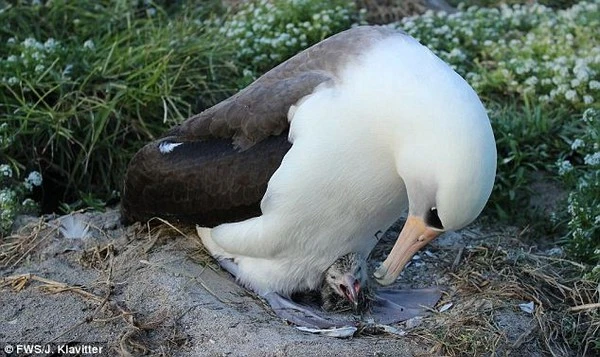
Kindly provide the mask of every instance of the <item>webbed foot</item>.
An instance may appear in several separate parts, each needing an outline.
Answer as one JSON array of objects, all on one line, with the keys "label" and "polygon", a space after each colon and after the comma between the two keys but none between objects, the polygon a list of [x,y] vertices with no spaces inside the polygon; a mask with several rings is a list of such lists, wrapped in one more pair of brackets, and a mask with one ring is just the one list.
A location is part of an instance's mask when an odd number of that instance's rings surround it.
[{"label": "webbed foot", "polygon": [[275,313],[281,318],[297,326],[306,327],[316,329],[327,329],[337,327],[342,327],[352,325],[351,321],[340,319],[338,320],[331,317],[321,316],[317,314],[313,307],[297,303],[276,293],[271,292],[261,296],[269,303],[269,304]]},{"label": "webbed foot", "polygon": [[437,288],[409,289],[390,288],[381,288],[376,291],[372,304],[371,315],[375,321],[380,324],[386,324],[395,323],[407,320],[416,316],[422,315],[426,312],[426,308],[430,308],[434,306],[440,298],[442,294],[441,290]]}]

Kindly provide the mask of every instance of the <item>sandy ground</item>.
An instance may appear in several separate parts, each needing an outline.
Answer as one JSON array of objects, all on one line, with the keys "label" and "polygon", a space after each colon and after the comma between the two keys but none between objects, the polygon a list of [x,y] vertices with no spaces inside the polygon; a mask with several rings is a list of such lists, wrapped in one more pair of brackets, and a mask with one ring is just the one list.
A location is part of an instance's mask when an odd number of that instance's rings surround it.
[{"label": "sandy ground", "polygon": [[[76,215],[77,220],[90,222],[89,237],[82,239],[68,239],[57,228],[61,218],[52,221],[33,238],[37,243],[28,256],[14,267],[0,270],[1,277],[29,274],[33,275],[21,289],[5,286],[0,290],[0,343],[102,342],[108,351],[106,355],[127,354],[138,355],[211,356],[234,355],[255,356],[350,355],[391,356],[420,354],[427,351],[414,340],[388,335],[368,336],[349,339],[340,339],[301,332],[275,316],[263,302],[240,287],[224,272],[205,265],[196,238],[186,238],[173,230],[151,231],[138,227],[121,227],[117,211]],[[60,284],[77,287],[91,295],[83,295]],[[53,281],[35,281],[37,277]]]},{"label": "sandy ground", "polygon": [[[477,328],[485,332],[488,325],[493,327],[488,334],[481,335],[482,341],[471,341],[468,346],[480,350],[530,356],[544,355],[539,341],[529,337],[535,325],[535,315],[518,308],[522,294],[498,294],[494,289],[504,290],[502,278],[485,273],[485,279],[473,275],[473,268],[467,267],[461,273],[461,260],[472,261],[483,254],[478,242],[494,240],[498,245],[511,246],[510,234],[491,234],[476,224],[460,232],[444,234],[414,259],[399,279],[398,284],[407,287],[445,286],[446,293],[436,307],[435,317],[445,319],[442,325],[419,326],[421,318],[393,326],[410,333],[405,336],[386,333],[363,332],[351,339],[341,339],[302,332],[274,315],[263,301],[240,287],[205,254],[191,227],[183,228],[187,234],[164,225],[153,228],[142,225],[122,227],[117,209],[102,213],[74,214],[73,220],[90,226],[84,238],[67,238],[59,227],[69,216],[33,220],[3,246],[2,252],[13,251],[13,255],[0,255],[5,265],[0,270],[0,348],[8,343],[69,343],[75,345],[87,342],[102,343],[104,355],[223,356],[338,356],[407,356],[439,354],[444,350],[433,336],[442,340],[454,330]],[[371,268],[384,259],[401,227],[399,222],[387,232],[372,254]],[[480,292],[490,288],[487,295],[457,287],[463,280],[469,284],[481,284]],[[462,319],[473,311],[473,322]],[[453,322],[461,320],[464,324],[453,327]],[[494,341],[485,341],[491,335]]]}]

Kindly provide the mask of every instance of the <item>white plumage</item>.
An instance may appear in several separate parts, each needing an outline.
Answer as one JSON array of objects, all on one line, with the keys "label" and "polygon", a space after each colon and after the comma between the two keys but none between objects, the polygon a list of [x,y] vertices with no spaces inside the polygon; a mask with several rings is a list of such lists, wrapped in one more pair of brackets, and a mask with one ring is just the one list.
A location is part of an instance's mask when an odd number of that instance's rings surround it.
[{"label": "white plumage", "polygon": [[335,80],[321,85],[291,108],[288,117],[290,124],[289,138],[293,145],[270,180],[261,205],[262,215],[237,223],[222,224],[212,229],[199,228],[198,232],[208,250],[216,257],[233,259],[239,266],[237,279],[259,293],[276,292],[286,295],[299,290],[319,288],[324,271],[339,257],[352,251],[367,257],[377,241],[376,232],[384,231],[408,208],[409,222],[398,239],[406,246],[393,253],[376,275],[382,283],[391,283],[405,264],[398,256],[411,255],[441,231],[457,229],[467,225],[479,215],[491,192],[496,168],[496,152],[493,134],[485,109],[471,87],[447,65],[426,48],[408,36],[399,33],[367,46],[359,57],[345,62],[343,69],[337,69]]}]

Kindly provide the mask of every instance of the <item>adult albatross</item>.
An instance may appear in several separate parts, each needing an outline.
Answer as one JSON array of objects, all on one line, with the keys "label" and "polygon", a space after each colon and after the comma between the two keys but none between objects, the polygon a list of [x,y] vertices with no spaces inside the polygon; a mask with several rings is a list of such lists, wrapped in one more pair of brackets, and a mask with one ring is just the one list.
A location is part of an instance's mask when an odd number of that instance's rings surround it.
[{"label": "adult albatross", "polygon": [[390,28],[365,26],[351,29],[333,36],[305,50],[271,70],[234,96],[188,119],[139,151],[132,160],[127,171],[122,205],[124,216],[130,220],[143,220],[155,215],[190,220],[203,227],[198,230],[204,245],[214,257],[233,260],[239,281],[263,295],[274,292],[285,295],[302,290],[318,288],[328,267],[339,258],[353,251],[367,257],[377,241],[378,233],[384,231],[408,209],[408,218],[390,254],[374,274],[379,283],[387,285],[394,281],[412,255],[442,232],[461,228],[473,221],[481,212],[491,192],[496,171],[496,153],[494,137],[485,109],[472,88],[444,62],[408,35]]}]

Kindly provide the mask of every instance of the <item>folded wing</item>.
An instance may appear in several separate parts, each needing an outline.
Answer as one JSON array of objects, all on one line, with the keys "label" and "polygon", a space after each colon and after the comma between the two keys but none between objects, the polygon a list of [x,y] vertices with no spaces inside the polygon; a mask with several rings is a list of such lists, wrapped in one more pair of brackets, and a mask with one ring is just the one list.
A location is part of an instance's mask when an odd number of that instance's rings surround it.
[{"label": "folded wing", "polygon": [[287,139],[289,109],[301,99],[310,94],[320,85],[334,85],[343,64],[354,59],[372,42],[396,33],[390,29],[375,27],[359,27],[338,34],[296,55],[265,74],[240,92],[197,115],[191,117],[169,131],[161,138],[144,146],[133,158],[126,173],[122,201],[123,215],[126,221],[146,220],[154,216],[190,221],[203,226],[209,226],[243,220],[260,214],[260,202],[266,190],[268,182],[291,146]]}]

